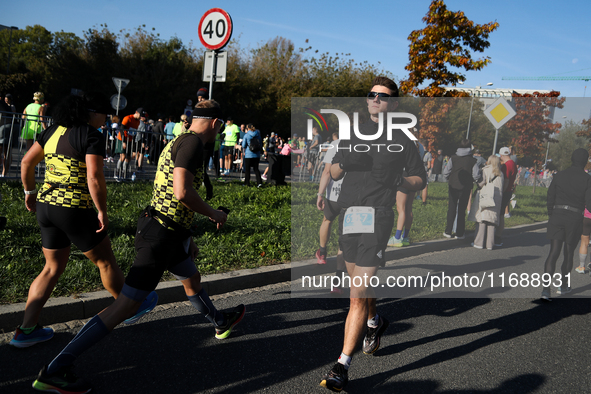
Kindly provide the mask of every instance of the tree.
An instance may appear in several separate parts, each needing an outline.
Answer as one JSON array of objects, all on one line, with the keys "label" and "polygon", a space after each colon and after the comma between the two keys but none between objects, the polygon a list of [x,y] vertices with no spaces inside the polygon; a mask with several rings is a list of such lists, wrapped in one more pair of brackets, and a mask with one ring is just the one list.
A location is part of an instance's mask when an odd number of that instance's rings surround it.
[{"label": "tree", "polygon": [[[409,76],[400,83],[401,91],[405,93],[425,97],[467,97],[467,93],[455,91],[446,91],[441,85],[455,85],[460,81],[465,81],[465,76],[450,69],[451,67],[468,71],[479,70],[486,66],[490,61],[489,57],[473,60],[471,51],[482,52],[490,45],[488,41],[489,34],[499,27],[497,21],[482,25],[476,24],[467,18],[462,11],[455,12],[449,11],[442,0],[433,0],[426,15],[422,20],[428,25],[424,29],[412,31],[408,38],[410,42],[409,53],[409,62],[405,69],[409,72]],[[427,149],[432,150],[439,148],[444,137],[439,135],[443,133],[439,125],[440,119],[445,117],[452,108],[453,101],[446,101],[438,104],[428,103],[424,106],[420,115],[419,136],[428,142]],[[428,87],[420,88],[421,84],[430,81]],[[429,112],[436,110],[436,113]]]},{"label": "tree", "polygon": [[588,149],[587,142],[585,138],[577,135],[580,132],[585,132],[585,127],[581,124],[568,120],[562,127],[559,134],[556,137],[557,143],[553,143],[549,145],[549,159],[554,166],[559,170],[564,170],[572,165],[571,156],[574,150],[580,148]]},{"label": "tree", "polygon": [[[547,146],[548,141],[553,142],[557,141],[552,138],[552,134],[557,133],[561,127],[561,123],[554,123],[552,114],[555,108],[563,108],[564,98],[559,98],[560,92],[553,91],[549,93],[543,93],[535,92],[532,94],[524,94],[514,93],[513,98],[516,114],[514,118],[507,122],[506,127],[518,133],[517,136],[513,141],[513,145],[517,147],[518,154],[531,158],[534,163],[534,169],[537,171],[538,166],[541,165]],[[536,184],[534,180],[534,194]]]},{"label": "tree", "polygon": [[[453,71],[448,67],[461,68],[467,71],[479,71],[491,61],[489,57],[474,60],[470,51],[482,52],[491,45],[488,41],[489,34],[497,29],[500,24],[493,22],[482,25],[476,24],[467,18],[462,11],[454,12],[448,10],[443,0],[433,0],[426,15],[422,20],[428,25],[423,29],[413,31],[408,38],[411,42],[409,50],[409,64],[404,68],[410,72],[408,78],[400,82],[402,91],[414,95],[430,97],[451,96],[460,97],[466,95],[458,92],[445,92],[441,85],[455,85],[460,81],[465,81],[465,75]],[[425,81],[431,81],[427,88],[419,88]]]}]

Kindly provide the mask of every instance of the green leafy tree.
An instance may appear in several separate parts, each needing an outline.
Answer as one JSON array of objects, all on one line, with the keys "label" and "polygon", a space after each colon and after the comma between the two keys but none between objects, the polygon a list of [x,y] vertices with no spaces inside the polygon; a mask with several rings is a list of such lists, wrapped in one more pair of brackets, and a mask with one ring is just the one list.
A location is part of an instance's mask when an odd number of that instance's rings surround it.
[{"label": "green leafy tree", "polygon": [[586,130],[583,124],[574,122],[569,120],[562,127],[559,131],[559,134],[554,137],[557,143],[550,143],[549,147],[548,158],[557,170],[564,170],[572,165],[571,156],[574,150],[580,148],[588,149],[587,141],[584,137],[578,136],[578,133]]}]

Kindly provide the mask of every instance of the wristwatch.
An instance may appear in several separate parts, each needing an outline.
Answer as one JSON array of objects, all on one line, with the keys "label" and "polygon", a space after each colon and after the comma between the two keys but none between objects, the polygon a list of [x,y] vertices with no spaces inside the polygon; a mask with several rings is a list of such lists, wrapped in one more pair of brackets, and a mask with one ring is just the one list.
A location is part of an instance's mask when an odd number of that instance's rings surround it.
[{"label": "wristwatch", "polygon": [[26,195],[30,195],[37,194],[37,190],[35,189],[30,191],[24,190],[24,194]]}]

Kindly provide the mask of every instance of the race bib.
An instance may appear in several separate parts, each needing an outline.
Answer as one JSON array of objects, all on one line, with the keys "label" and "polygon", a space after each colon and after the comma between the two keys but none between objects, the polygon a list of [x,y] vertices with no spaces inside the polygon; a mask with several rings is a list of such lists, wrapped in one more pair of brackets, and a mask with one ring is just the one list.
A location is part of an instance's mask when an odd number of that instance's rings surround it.
[{"label": "race bib", "polygon": [[375,223],[375,210],[371,207],[350,207],[345,212],[343,224],[343,234],[374,233]]}]

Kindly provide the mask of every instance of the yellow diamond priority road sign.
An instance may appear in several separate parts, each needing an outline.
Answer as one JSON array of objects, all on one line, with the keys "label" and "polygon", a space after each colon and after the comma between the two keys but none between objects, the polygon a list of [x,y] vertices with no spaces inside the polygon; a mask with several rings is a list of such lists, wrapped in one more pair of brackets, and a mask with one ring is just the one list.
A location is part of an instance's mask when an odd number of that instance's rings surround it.
[{"label": "yellow diamond priority road sign", "polygon": [[516,113],[506,100],[501,97],[498,99],[484,111],[485,116],[487,117],[496,129],[498,129],[508,121],[515,116]]}]

